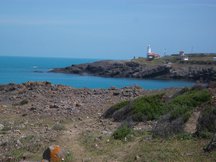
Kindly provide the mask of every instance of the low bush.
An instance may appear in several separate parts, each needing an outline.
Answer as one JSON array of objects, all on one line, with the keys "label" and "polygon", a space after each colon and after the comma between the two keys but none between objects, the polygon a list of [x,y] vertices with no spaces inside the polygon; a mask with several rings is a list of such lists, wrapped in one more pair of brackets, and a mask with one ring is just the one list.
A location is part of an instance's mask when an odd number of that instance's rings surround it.
[{"label": "low bush", "polygon": [[204,138],[209,138],[212,134],[216,132],[216,108],[210,105],[206,105],[206,107],[204,111],[202,112],[200,117],[198,121],[197,131],[196,133],[199,137]]},{"label": "low bush", "polygon": [[173,120],[179,117],[183,117],[184,121],[186,122],[189,118],[191,114],[194,109],[195,108],[201,104],[210,100],[211,98],[211,97],[210,93],[206,90],[198,90],[194,89],[196,90],[190,90],[181,95],[180,95],[175,98],[169,103],[167,105],[171,111],[171,120]]},{"label": "low bush", "polygon": [[146,118],[148,120],[153,120],[158,118],[158,117],[166,112],[167,112],[166,106],[165,108],[163,105],[164,103],[162,101],[163,94],[156,94],[158,95],[145,96],[138,98],[133,101],[131,105],[132,109],[133,119],[137,120],[135,121],[140,121],[140,119]]},{"label": "low bush", "polygon": [[139,97],[132,101],[127,101],[121,102],[113,106],[105,112],[104,116],[107,117],[112,117],[116,120],[114,121],[119,121],[131,119],[138,122],[142,121],[159,119],[162,115],[169,113],[170,113],[170,117],[169,119],[170,121],[174,120],[178,118],[182,118],[185,123],[189,118],[196,107],[210,100],[211,99],[211,95],[210,94],[207,90],[201,89],[188,89],[183,92],[183,93],[176,96],[170,100],[165,102],[163,98],[164,94],[159,94]]},{"label": "low bush", "polygon": [[114,139],[118,139],[121,140],[125,138],[127,136],[132,133],[132,129],[130,128],[128,124],[124,124],[118,128],[113,134]]},{"label": "low bush", "polygon": [[121,102],[116,104],[111,107],[105,112],[103,116],[106,118],[108,118],[112,117],[113,113],[122,108],[129,104],[129,101],[123,101]]}]

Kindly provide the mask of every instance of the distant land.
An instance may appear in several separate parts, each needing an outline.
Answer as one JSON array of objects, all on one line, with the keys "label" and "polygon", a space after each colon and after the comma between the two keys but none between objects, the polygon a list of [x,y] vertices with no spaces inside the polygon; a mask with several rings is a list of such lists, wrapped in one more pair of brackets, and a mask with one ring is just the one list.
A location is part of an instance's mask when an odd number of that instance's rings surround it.
[{"label": "distant land", "polygon": [[[72,65],[68,67],[62,68],[56,68],[50,71],[52,72],[61,73],[78,74],[83,75],[87,74],[90,75],[106,77],[123,78],[140,78],[144,79],[148,78],[155,79],[175,79],[196,81],[203,82],[216,81],[216,54],[212,53],[196,53],[194,54],[186,54],[182,56],[178,54],[173,54],[170,56],[165,56],[158,59],[150,60],[141,57],[130,60],[107,60],[97,61],[92,63],[88,63],[76,65]],[[188,57],[188,60],[184,59]]]}]

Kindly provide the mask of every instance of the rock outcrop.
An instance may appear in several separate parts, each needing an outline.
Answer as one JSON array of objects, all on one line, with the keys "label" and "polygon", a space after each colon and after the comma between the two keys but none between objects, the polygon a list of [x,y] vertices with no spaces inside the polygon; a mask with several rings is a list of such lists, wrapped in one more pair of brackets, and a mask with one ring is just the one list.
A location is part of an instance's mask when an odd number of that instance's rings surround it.
[{"label": "rock outcrop", "polygon": [[50,71],[53,72],[85,75],[87,74],[90,75],[106,77],[123,78],[139,78],[168,79],[174,79],[193,80],[197,81],[198,80],[203,82],[216,81],[216,68],[214,65],[210,64],[205,65],[201,64],[181,64],[183,63],[175,64],[167,64],[159,63],[155,64],[147,63],[141,63],[134,61],[114,61],[108,60],[110,61],[99,61],[91,63],[82,64],[76,65],[72,65],[68,67],[62,68],[56,68]]},{"label": "rock outcrop", "polygon": [[79,74],[83,75],[88,74],[98,76],[108,77],[123,78],[154,78],[160,76],[162,76],[169,73],[170,69],[171,68],[166,65],[160,64],[162,65],[146,66],[146,65],[131,61],[100,61],[96,62],[87,64],[71,65],[70,67],[53,69],[51,72],[71,73],[72,74]]}]

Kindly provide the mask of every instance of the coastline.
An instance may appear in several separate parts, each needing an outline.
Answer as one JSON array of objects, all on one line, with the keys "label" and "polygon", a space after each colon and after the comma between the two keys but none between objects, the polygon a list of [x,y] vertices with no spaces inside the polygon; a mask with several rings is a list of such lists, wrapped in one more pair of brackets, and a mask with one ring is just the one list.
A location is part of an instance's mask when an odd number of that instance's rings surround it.
[{"label": "coastline", "polygon": [[170,80],[180,80],[198,82],[205,83],[216,80],[216,68],[214,64],[206,65],[199,61],[196,65],[194,60],[191,65],[189,62],[185,63],[181,61],[178,63],[173,63],[166,61],[167,62],[162,61],[154,64],[150,62],[146,62],[142,63],[135,60],[126,61],[102,60],[103,61],[98,61],[91,63],[87,63],[83,64],[73,65],[63,68],[55,68],[49,72],[59,73],[72,74],[85,75],[115,78],[126,78],[147,79]]}]

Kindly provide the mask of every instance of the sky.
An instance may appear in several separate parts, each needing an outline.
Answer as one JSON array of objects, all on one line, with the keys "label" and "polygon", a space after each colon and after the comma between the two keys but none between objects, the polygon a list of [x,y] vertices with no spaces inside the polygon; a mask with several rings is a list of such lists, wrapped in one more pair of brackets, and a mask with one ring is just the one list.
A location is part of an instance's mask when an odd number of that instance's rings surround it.
[{"label": "sky", "polygon": [[216,0],[0,0],[0,56],[26,56],[49,57],[93,58],[110,59],[129,59],[129,58],[146,56],[146,48],[150,44],[153,52],[158,53],[162,55],[167,54],[178,53],[178,51],[183,50],[187,53],[194,52],[201,52],[216,53]]}]

